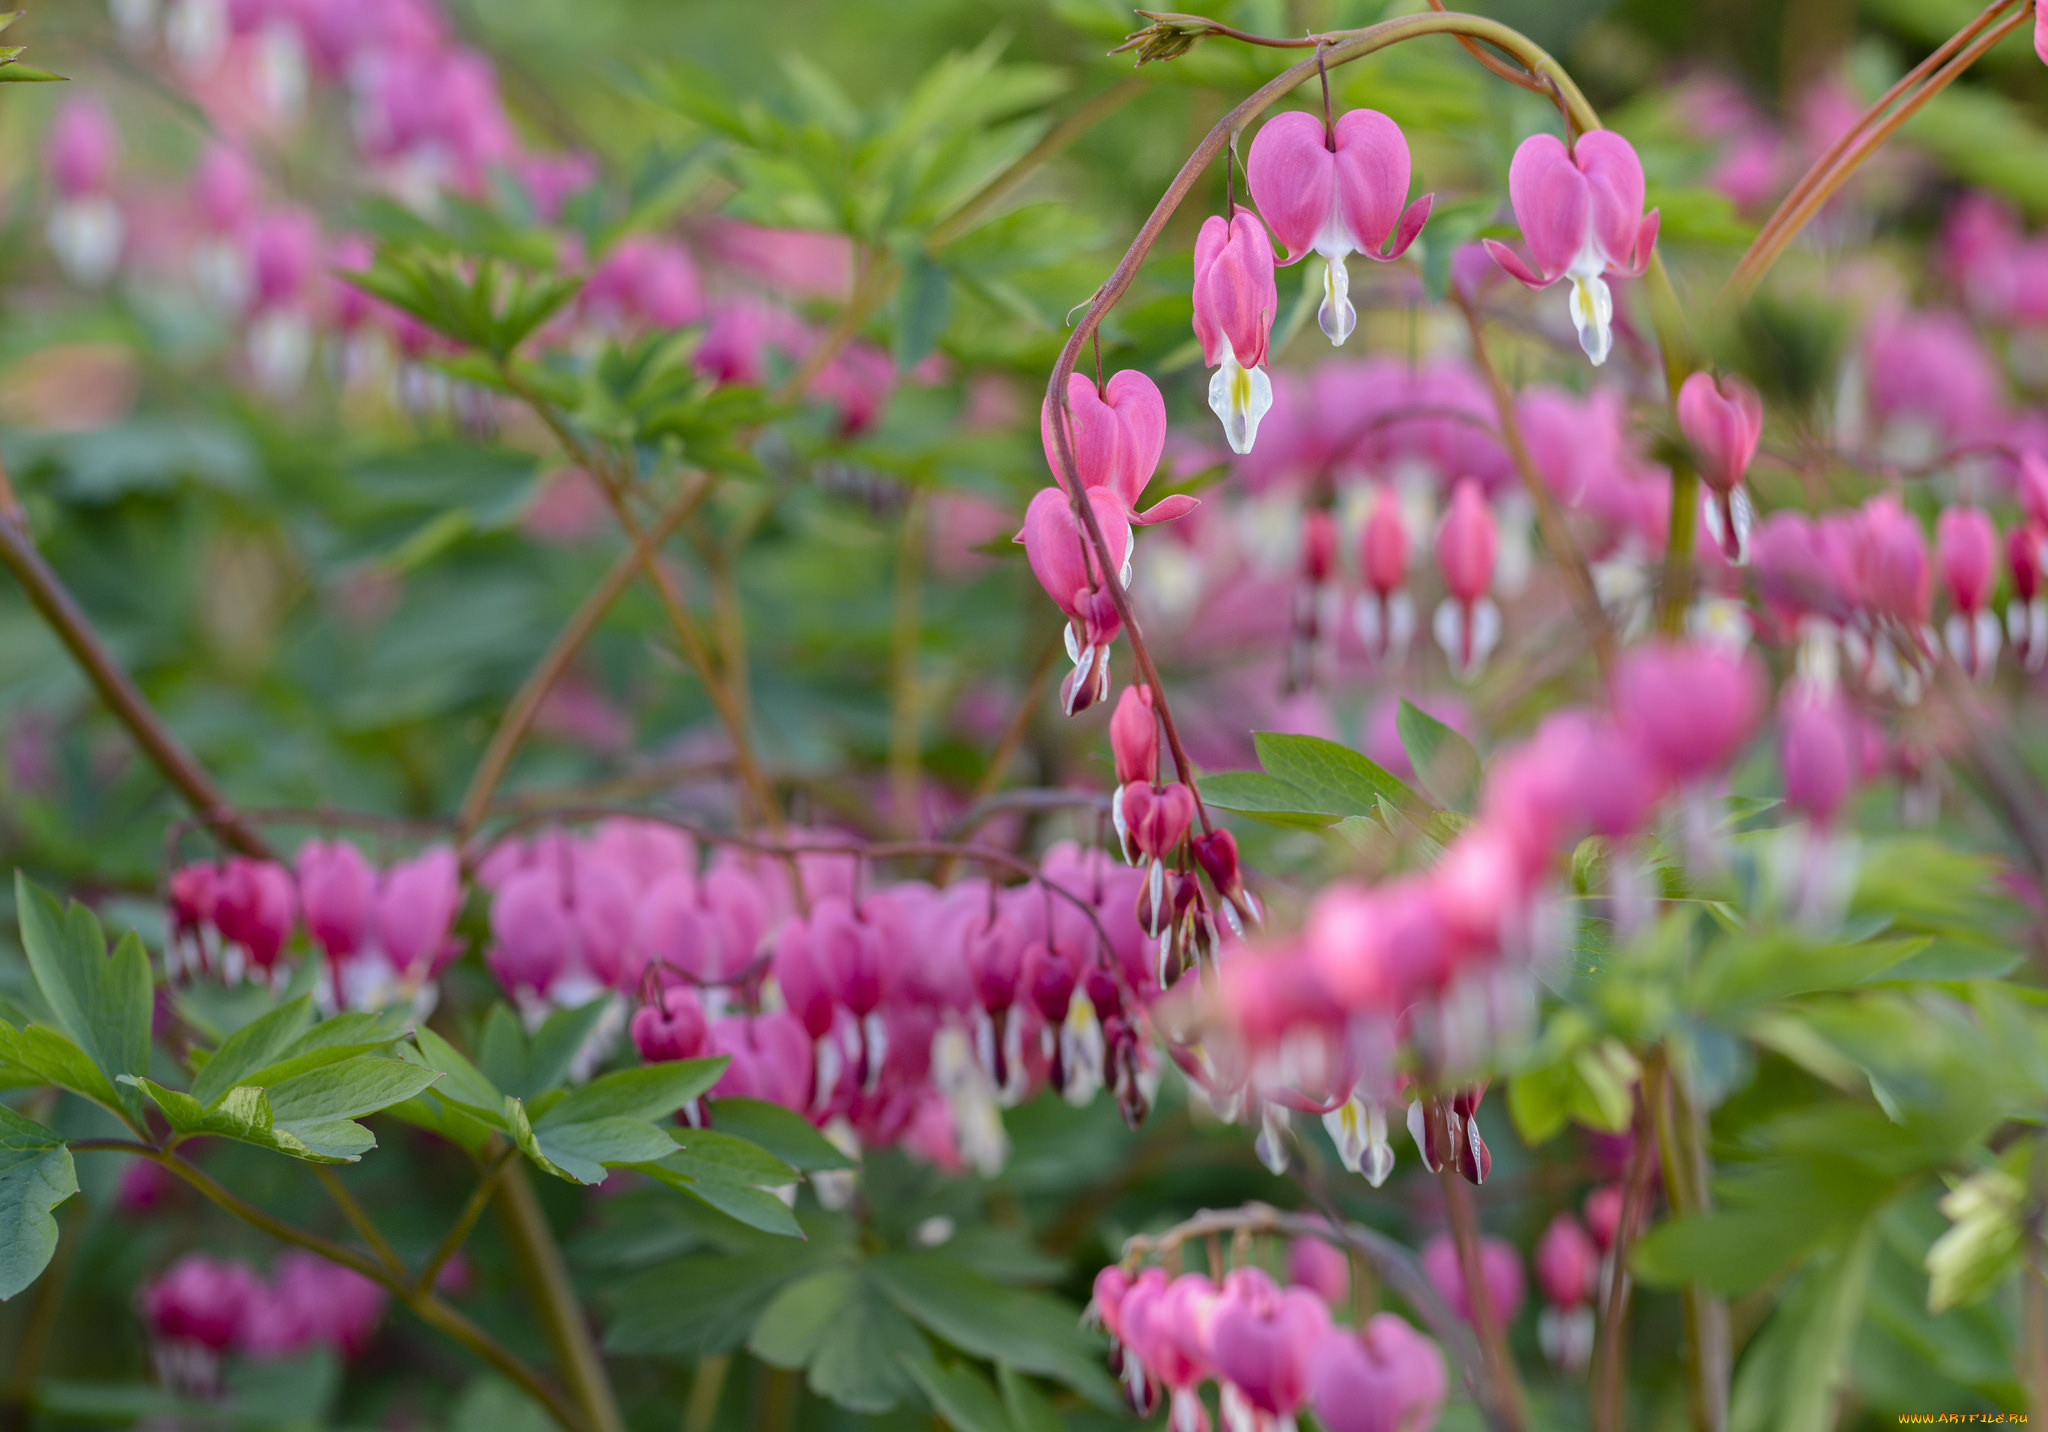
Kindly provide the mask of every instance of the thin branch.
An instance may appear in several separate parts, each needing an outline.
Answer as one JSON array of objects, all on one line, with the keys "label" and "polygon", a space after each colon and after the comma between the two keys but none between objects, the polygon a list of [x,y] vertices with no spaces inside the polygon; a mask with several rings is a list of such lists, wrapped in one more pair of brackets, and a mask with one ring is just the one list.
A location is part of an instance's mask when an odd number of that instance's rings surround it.
[{"label": "thin branch", "polygon": [[403,1261],[383,1234],[331,1167],[326,1165],[314,1165],[314,1172],[326,1191],[351,1226],[372,1250],[393,1272],[402,1276],[405,1272]]},{"label": "thin branch", "polygon": [[922,749],[921,732],[924,703],[919,668],[926,531],[926,499],[922,489],[913,494],[903,515],[897,546],[889,679],[891,705],[887,762],[893,825],[904,836],[915,836],[921,832]]},{"label": "thin branch", "polygon": [[[1697,1215],[1712,1210],[1704,1119],[1684,1087],[1679,1066],[1664,1064],[1659,1103],[1655,1108],[1656,1145],[1661,1155],[1667,1199],[1675,1216]],[[1696,1280],[1685,1285],[1684,1298],[1687,1339],[1686,1358],[1694,1423],[1699,1432],[1725,1432],[1728,1418],[1728,1393],[1731,1353],[1727,1304]]]},{"label": "thin branch", "polygon": [[518,1153],[517,1145],[507,1142],[481,1168],[478,1182],[451,1227],[431,1254],[414,1281],[415,1290],[421,1293],[432,1292],[442,1270],[460,1250],[488,1206],[507,1165]]},{"label": "thin branch", "polygon": [[624,1432],[624,1424],[606,1370],[568,1276],[567,1269],[523,1163],[506,1162],[498,1187],[498,1206],[516,1258],[545,1322],[544,1329],[571,1393],[582,1406],[589,1432]]},{"label": "thin branch", "polygon": [[264,840],[234,813],[224,793],[161,718],[101,640],[85,613],[42,557],[23,526],[0,515],[0,560],[12,571],[33,604],[77,662],[107,706],[128,730],[161,773],[231,846],[246,854],[267,858],[270,852]]},{"label": "thin branch", "polygon": [[[1839,145],[1814,166],[1766,224],[1734,270],[1723,292],[1723,300],[1738,304],[1750,294],[1777,258],[1841,185],[1907,121],[2005,37],[2033,17],[2027,4],[1986,31],[1985,26],[2014,0],[2000,0],[1950,40],[1937,55],[1942,54],[1966,35],[1977,35],[1976,40],[1936,69],[1890,115],[1845,146]],[[1865,113],[1853,133],[1863,128],[1936,58],[1932,56]]]},{"label": "thin branch", "polygon": [[[1499,1312],[1493,1305],[1490,1286],[1485,1275],[1480,1229],[1469,1189],[1454,1159],[1447,1159],[1439,1166],[1438,1174],[1467,1303],[1488,1367],[1495,1404],[1501,1424],[1512,1432],[1521,1432],[1529,1423],[1521,1386]],[[1425,1116],[1435,1124],[1438,1147],[1452,1149],[1448,1120],[1454,1116],[1445,1101],[1432,1099],[1425,1103]]]},{"label": "thin branch", "polygon": [[301,1247],[380,1284],[424,1322],[449,1336],[515,1383],[546,1408],[564,1432],[602,1432],[588,1425],[580,1411],[559,1391],[473,1321],[432,1294],[414,1289],[404,1276],[346,1246],[285,1221],[232,1192],[184,1158],[142,1142],[117,1139],[83,1139],[68,1142],[72,1151],[115,1151],[150,1159],[169,1170],[225,1211],[284,1242]]},{"label": "thin branch", "polygon": [[1624,1432],[1625,1374],[1631,1282],[1627,1264],[1635,1231],[1646,1215],[1655,1139],[1652,1106],[1661,1083],[1661,1059],[1654,1050],[1644,1063],[1638,1091],[1633,1146],[1624,1185],[1623,1202],[1608,1263],[1608,1279],[1600,1299],[1591,1374],[1590,1426],[1597,1432]]},{"label": "thin branch", "polygon": [[521,742],[532,726],[547,697],[632,579],[652,561],[661,546],[704,500],[715,482],[708,472],[691,485],[640,537],[634,539],[583,601],[519,689],[501,719],[465,793],[456,822],[459,837],[466,838],[482,822]]}]

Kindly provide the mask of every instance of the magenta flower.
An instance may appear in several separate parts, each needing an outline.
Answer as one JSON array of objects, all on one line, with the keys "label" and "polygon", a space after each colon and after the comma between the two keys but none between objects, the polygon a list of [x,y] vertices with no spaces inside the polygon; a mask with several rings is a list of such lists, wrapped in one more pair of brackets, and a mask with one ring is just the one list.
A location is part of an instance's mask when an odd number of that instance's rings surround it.
[{"label": "magenta flower", "polygon": [[1978,507],[1958,504],[1944,509],[1937,522],[1937,558],[1954,607],[1942,628],[1949,651],[1964,671],[1980,680],[1988,679],[1995,670],[2001,639],[1999,623],[1989,608],[1996,575],[1999,545],[1996,528],[1988,514]]},{"label": "magenta flower", "polygon": [[1436,554],[1447,592],[1434,617],[1434,634],[1455,672],[1463,677],[1477,671],[1500,638],[1501,624],[1499,609],[1486,594],[1492,581],[1499,540],[1496,520],[1476,480],[1460,479],[1436,536]]},{"label": "magenta flower", "polygon": [[278,863],[235,856],[226,861],[216,887],[214,921],[223,941],[243,947],[251,967],[267,972],[276,964],[289,937],[296,913],[296,903],[291,875]]},{"label": "magenta flower", "polygon": [[[1069,374],[1068,395],[1069,436],[1076,470],[1084,488],[1108,490],[1122,500],[1127,521],[1142,525],[1166,521],[1194,510],[1199,500],[1187,495],[1170,496],[1141,514],[1137,505],[1161,458],[1167,430],[1165,403],[1155,383],[1139,370],[1123,370],[1113,375],[1099,392],[1092,381],[1081,374]],[[1048,465],[1063,491],[1067,481],[1060,467],[1054,424],[1059,416],[1049,398],[1041,412],[1041,434]]]},{"label": "magenta flower", "polygon": [[255,1273],[241,1264],[214,1260],[206,1255],[196,1253],[185,1256],[142,1291],[142,1311],[154,1334],[167,1341],[193,1344],[218,1354],[237,1344],[248,1313],[261,1296],[262,1283]]},{"label": "magenta flower", "polygon": [[661,992],[659,1003],[645,1006],[636,1011],[630,1023],[630,1035],[643,1060],[657,1062],[695,1058],[703,1053],[708,1036],[708,1026],[702,1006],[695,992],[681,985],[670,985]]},{"label": "magenta flower", "polygon": [[1414,241],[1428,216],[1433,196],[1425,195],[1405,208],[1412,170],[1407,142],[1396,122],[1376,111],[1358,108],[1343,115],[1329,132],[1313,115],[1297,111],[1279,115],[1262,128],[1252,144],[1247,165],[1248,183],[1262,216],[1288,250],[1290,264],[1315,251],[1328,263],[1318,322],[1333,344],[1341,345],[1355,328],[1356,315],[1348,297],[1347,256],[1357,252],[1382,263],[1400,257]]},{"label": "magenta flower", "polygon": [[1315,1294],[1300,1288],[1279,1289],[1262,1269],[1242,1265],[1226,1277],[1221,1299],[1208,1319],[1208,1352],[1218,1379],[1224,1384],[1222,1401],[1226,1427],[1242,1427],[1255,1419],[1242,1416],[1245,1409],[1274,1418],[1291,1417],[1307,1397],[1311,1357],[1331,1327],[1328,1310]]},{"label": "magenta flower", "polygon": [[1434,1427],[1448,1392],[1448,1376],[1441,1353],[1432,1342],[1394,1313],[1376,1313],[1357,1328],[1334,1327],[1318,1343],[1311,1356],[1308,1401],[1325,1432],[1427,1432]]},{"label": "magenta flower", "polygon": [[1031,501],[1019,539],[1042,586],[1067,616],[1067,650],[1076,667],[1062,686],[1063,707],[1069,715],[1109,696],[1108,648],[1120,629],[1120,619],[1105,584],[1110,580],[1128,583],[1131,536],[1121,495],[1108,488],[1088,488],[1088,498],[1119,570],[1113,578],[1102,572],[1091,543],[1065,494],[1056,487],[1041,490]]},{"label": "magenta flower", "polygon": [[1754,662],[1715,646],[1662,643],[1639,647],[1625,656],[1612,681],[1615,720],[1672,781],[1686,784],[1723,770],[1754,732],[1763,711],[1765,679]]},{"label": "magenta flower", "polygon": [[1278,303],[1271,246],[1263,225],[1251,211],[1241,208],[1230,221],[1212,215],[1198,235],[1194,259],[1193,324],[1207,364],[1215,369],[1209,389],[1210,406],[1221,420],[1231,449],[1241,455],[1251,452],[1260,421],[1272,405],[1272,386],[1264,367]]},{"label": "magenta flower", "polygon": [[1552,134],[1532,135],[1520,145],[1510,167],[1510,198],[1534,265],[1497,240],[1485,240],[1488,251],[1506,272],[1531,288],[1545,288],[1564,277],[1571,280],[1570,311],[1584,350],[1595,366],[1604,363],[1612,346],[1612,300],[1605,275],[1635,276],[1646,268],[1658,231],[1658,211],[1643,212],[1645,184],[1640,162],[1630,142],[1610,130],[1597,130],[1582,136],[1571,151]]},{"label": "magenta flower", "polygon": [[1358,631],[1369,653],[1377,660],[1399,663],[1413,635],[1415,621],[1414,604],[1405,590],[1410,542],[1395,494],[1382,487],[1360,537],[1359,562],[1364,586],[1353,611]]},{"label": "magenta flower", "polygon": [[374,919],[378,943],[397,973],[417,980],[431,976],[457,949],[449,937],[462,902],[459,862],[452,848],[441,844],[388,868],[382,877],[376,897]]},{"label": "magenta flower", "polygon": [[333,963],[355,954],[367,937],[376,878],[375,872],[361,852],[350,842],[313,840],[302,846],[296,858],[299,898],[307,931]]},{"label": "magenta flower", "polygon": [[1747,559],[1748,537],[1753,521],[1753,506],[1741,484],[1760,441],[1763,417],[1760,397],[1748,383],[1732,374],[1719,378],[1701,370],[1690,375],[1682,386],[1676,404],[1680,426],[1698,458],[1700,478],[1710,491],[1705,510],[1709,532],[1732,564],[1740,565]]},{"label": "magenta flower", "polygon": [[[1514,1247],[1498,1237],[1487,1236],[1480,1239],[1480,1273],[1496,1326],[1505,1327],[1513,1322],[1525,1298],[1526,1284],[1520,1258]],[[1419,1258],[1427,1276],[1453,1312],[1468,1322],[1475,1321],[1458,1250],[1449,1235],[1439,1234],[1424,1245]]]},{"label": "magenta flower", "polygon": [[2012,578],[2013,598],[2007,609],[2007,627],[2016,658],[2027,672],[2038,672],[2048,660],[2048,600],[2043,597],[2044,545],[2048,545],[2048,531],[2030,518],[2015,526],[2007,536],[2007,565]]},{"label": "magenta flower", "polygon": [[1342,1305],[1350,1295],[1350,1264],[1346,1254],[1322,1238],[1298,1238],[1291,1240],[1288,1250],[1287,1271],[1289,1284],[1307,1288],[1331,1305]]},{"label": "magenta flower", "polygon": [[1838,696],[1794,689],[1784,702],[1779,715],[1779,740],[1786,804],[1820,827],[1828,825],[1855,783],[1861,739],[1855,720]]},{"label": "magenta flower", "polygon": [[1135,782],[1149,783],[1157,779],[1159,763],[1159,733],[1149,685],[1138,683],[1127,687],[1119,699],[1110,721],[1110,738],[1119,787]]}]

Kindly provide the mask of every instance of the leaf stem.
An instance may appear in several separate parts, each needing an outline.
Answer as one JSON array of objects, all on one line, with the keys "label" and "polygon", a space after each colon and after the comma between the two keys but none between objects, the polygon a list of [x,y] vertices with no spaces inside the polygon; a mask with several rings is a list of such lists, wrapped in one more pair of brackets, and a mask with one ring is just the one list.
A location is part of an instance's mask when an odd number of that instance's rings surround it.
[{"label": "leaf stem", "polygon": [[463,1246],[487,1207],[507,1164],[518,1152],[515,1144],[505,1141],[480,1169],[479,1180],[451,1227],[434,1249],[414,1281],[414,1290],[423,1293],[432,1291],[442,1271]]},{"label": "leaf stem", "polygon": [[287,1222],[232,1192],[187,1160],[143,1142],[98,1138],[69,1141],[70,1149],[77,1151],[114,1151],[147,1158],[165,1167],[223,1210],[280,1240],[303,1248],[379,1283],[421,1320],[463,1346],[520,1387],[544,1407],[564,1432],[607,1432],[588,1422],[574,1403],[476,1323],[431,1292],[416,1289],[404,1275],[337,1242]]},{"label": "leaf stem", "polygon": [[567,1268],[523,1162],[506,1161],[497,1188],[498,1208],[523,1278],[543,1320],[544,1329],[570,1393],[580,1405],[588,1432],[624,1432],[624,1424],[603,1362],[569,1278]]},{"label": "leaf stem", "polygon": [[547,697],[632,579],[653,559],[659,548],[705,499],[715,482],[712,475],[706,472],[655,520],[641,537],[633,539],[584,600],[522,684],[498,724],[458,809],[457,838],[464,841],[482,822],[520,744],[530,730]]},{"label": "leaf stem", "polygon": [[[1454,1160],[1445,1159],[1438,1172],[1467,1303],[1488,1368],[1499,1424],[1513,1432],[1521,1432],[1529,1422],[1522,1390],[1498,1311],[1494,1307],[1485,1273],[1480,1230],[1468,1187]],[[1445,1102],[1432,1099],[1426,1105],[1427,1117],[1435,1123],[1438,1148],[1451,1149],[1449,1120],[1453,1115]]]},{"label": "leaf stem", "polygon": [[0,514],[0,561],[12,571],[32,603],[87,676],[97,693],[168,781],[183,795],[189,805],[235,850],[265,858],[271,853],[263,838],[237,816],[220,787],[171,730],[102,641],[86,614],[38,551],[25,526],[11,516]]},{"label": "leaf stem", "polygon": [[922,697],[919,667],[927,502],[922,488],[913,493],[905,510],[897,545],[890,667],[891,707],[888,756],[890,799],[895,830],[912,839],[923,832],[921,813]]},{"label": "leaf stem", "polygon": [[345,1218],[363,1240],[393,1272],[402,1276],[405,1271],[403,1261],[330,1165],[314,1165],[315,1175]]},{"label": "leaf stem", "polygon": [[1644,1060],[1638,1091],[1633,1144],[1624,1185],[1623,1202],[1609,1259],[1607,1284],[1601,1293],[1591,1375],[1590,1424],[1594,1432],[1624,1432],[1628,1314],[1632,1284],[1627,1265],[1636,1227],[1645,1219],[1655,1145],[1653,1106],[1661,1097],[1662,1057],[1661,1046]]},{"label": "leaf stem", "polygon": [[[1661,1097],[1653,1108],[1656,1145],[1661,1156],[1667,1200],[1678,1217],[1705,1213],[1712,1208],[1703,1118],[1684,1085],[1680,1066],[1667,1057],[1662,1065]],[[1731,1354],[1727,1304],[1696,1280],[1685,1285],[1684,1302],[1687,1335],[1686,1362],[1691,1378],[1690,1398],[1693,1421],[1699,1432],[1725,1432],[1728,1416],[1727,1394]]]}]

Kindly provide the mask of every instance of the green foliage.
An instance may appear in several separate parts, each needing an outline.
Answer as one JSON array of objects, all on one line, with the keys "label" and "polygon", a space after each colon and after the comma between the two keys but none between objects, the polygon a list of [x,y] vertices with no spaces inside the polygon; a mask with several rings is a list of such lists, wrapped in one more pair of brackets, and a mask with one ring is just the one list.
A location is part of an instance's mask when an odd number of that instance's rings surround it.
[{"label": "green foliage", "polygon": [[118,1082],[148,1071],[153,988],[146,954],[134,934],[123,937],[110,956],[97,918],[79,904],[64,905],[17,873],[16,898],[23,947],[38,990],[55,1017],[56,1032],[33,1026],[19,1031],[0,1023],[0,1057],[129,1117],[140,1112],[133,1092],[116,1088]]},{"label": "green foliage", "polygon": [[1336,742],[1313,736],[1260,732],[1253,737],[1263,771],[1217,773],[1205,776],[1201,783],[1204,799],[1213,805],[1285,824],[1328,825],[1332,819],[1354,816],[1377,816],[1384,801],[1400,811],[1425,810],[1427,805],[1409,787],[1368,758]]},{"label": "green foliage", "polygon": [[[501,258],[440,252],[421,245],[385,245],[370,271],[346,275],[349,282],[408,314],[454,342],[502,364],[577,292],[581,281],[557,275],[526,273]],[[464,370],[473,378],[486,376],[488,371]]]},{"label": "green foliage", "polygon": [[58,1134],[0,1105],[0,1300],[10,1299],[38,1277],[56,1251],[59,1230],[51,1211],[79,1190],[70,1152]]}]

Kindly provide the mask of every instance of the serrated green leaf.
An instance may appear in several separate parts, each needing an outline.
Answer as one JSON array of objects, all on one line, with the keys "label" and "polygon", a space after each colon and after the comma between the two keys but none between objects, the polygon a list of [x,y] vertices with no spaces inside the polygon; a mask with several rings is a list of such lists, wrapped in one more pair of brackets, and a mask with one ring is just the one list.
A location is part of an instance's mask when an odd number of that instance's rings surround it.
[{"label": "serrated green leaf", "polygon": [[930,1358],[930,1347],[913,1322],[876,1289],[872,1279],[864,1278],[847,1304],[845,1314],[829,1325],[809,1365],[807,1383],[813,1392],[855,1412],[881,1413],[899,1404],[914,1392],[905,1363]]},{"label": "serrated green leaf", "polygon": [[1305,809],[1341,816],[1372,814],[1381,797],[1405,812],[1426,806],[1411,788],[1364,755],[1341,744],[1318,737],[1288,733],[1254,732],[1254,744],[1262,767],[1268,774],[1313,796],[1316,802]]},{"label": "serrated green leaf", "polygon": [[203,1106],[211,1106],[238,1084],[263,1082],[250,1079],[250,1075],[281,1058],[313,1022],[314,1011],[311,997],[301,997],[290,1001],[243,1027],[221,1044],[194,1079],[190,1095]]},{"label": "serrated green leaf", "polygon": [[78,1190],[72,1156],[61,1138],[54,1132],[0,1104],[0,1300],[10,1299],[39,1277],[55,1252],[59,1233],[52,1211]]},{"label": "serrated green leaf", "polygon": [[122,1094],[84,1051],[57,1031],[34,1025],[19,1029],[0,1023],[0,1061],[28,1076],[16,1082],[31,1084],[48,1084],[73,1091],[110,1109],[121,1110],[127,1106]]},{"label": "serrated green leaf", "polygon": [[496,1127],[503,1119],[504,1095],[474,1065],[443,1038],[428,1027],[422,1026],[415,1031],[415,1041],[425,1066],[446,1076],[433,1088],[436,1096],[485,1117],[485,1121]]},{"label": "serrated green leaf", "polygon": [[714,1058],[664,1062],[615,1071],[570,1092],[548,1110],[539,1123],[548,1126],[579,1122],[598,1117],[620,1117],[647,1120],[667,1118],[711,1088],[730,1061],[725,1055]]},{"label": "serrated green leaf", "polygon": [[962,1351],[1057,1379],[1104,1407],[1116,1406],[1117,1391],[1102,1369],[1101,1347],[1079,1328],[1079,1310],[1046,1294],[1001,1285],[939,1251],[927,1253],[898,1252],[881,1255],[870,1264],[874,1278],[895,1304],[934,1335]]},{"label": "serrated green leaf", "polygon": [[790,1239],[753,1239],[758,1245],[740,1253],[692,1252],[629,1277],[610,1293],[611,1314],[606,1327],[605,1346],[613,1353],[696,1358],[733,1350],[744,1343],[760,1314],[786,1285],[819,1264],[812,1244]]},{"label": "serrated green leaf", "polygon": [[507,1090],[529,1098],[561,1084],[567,1077],[573,1062],[612,1005],[612,996],[605,995],[575,1007],[559,1010],[549,1016],[528,1042],[520,1087],[506,1086]]},{"label": "serrated green leaf", "polygon": [[[122,1074],[143,1074],[148,1071],[153,1000],[152,982],[146,952],[132,932],[119,941],[110,956],[98,919],[76,902],[67,907],[17,872],[16,894],[22,941],[34,978],[61,1031],[89,1057],[111,1087]],[[139,1095],[124,1089],[115,1091],[116,1105],[132,1114],[140,1111]]]},{"label": "serrated green leaf", "polygon": [[1481,777],[1481,764],[1476,751],[1465,737],[1403,698],[1396,713],[1399,736],[1423,789],[1442,807],[1468,814],[1474,810]]}]

